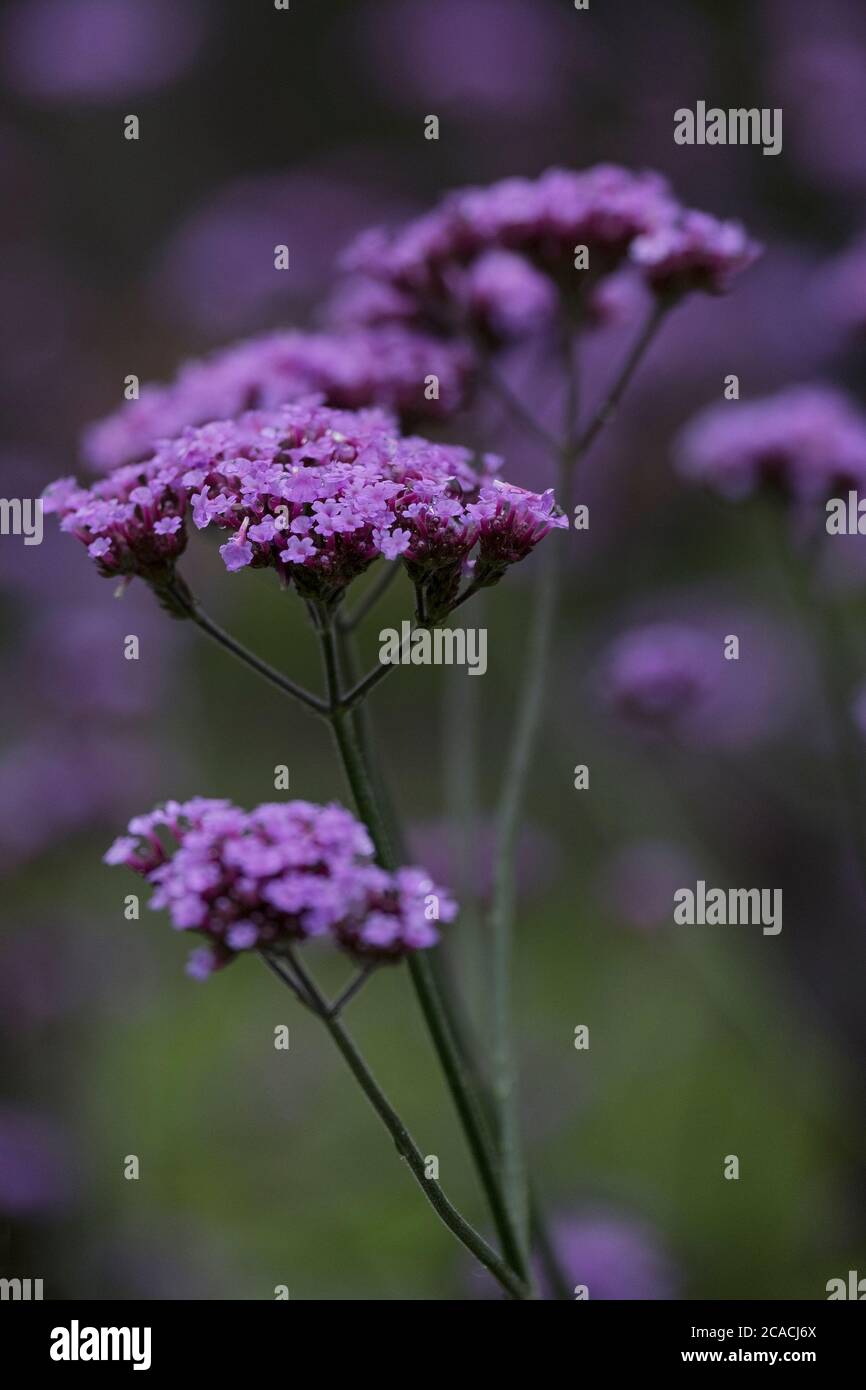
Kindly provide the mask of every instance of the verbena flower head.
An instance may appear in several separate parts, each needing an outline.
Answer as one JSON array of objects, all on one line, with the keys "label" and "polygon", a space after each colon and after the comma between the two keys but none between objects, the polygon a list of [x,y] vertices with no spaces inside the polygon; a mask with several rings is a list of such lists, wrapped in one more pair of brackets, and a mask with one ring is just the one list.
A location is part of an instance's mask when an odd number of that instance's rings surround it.
[{"label": "verbena flower head", "polygon": [[[655,1231],[643,1222],[615,1213],[600,1211],[562,1216],[554,1224],[552,1239],[559,1263],[571,1287],[586,1286],[590,1300],[668,1300],[676,1297],[677,1280],[673,1266]],[[542,1278],[543,1291],[554,1296],[547,1280]]]},{"label": "verbena flower head", "polygon": [[[798,634],[772,613],[721,594],[691,592],[686,600],[672,604],[664,616],[642,620],[620,633],[603,653],[592,680],[603,703],[634,730],[656,738],[674,738],[683,747],[741,752],[782,735],[793,722],[803,718],[805,693],[811,676],[811,663]],[[729,659],[728,634],[737,634],[744,660]]]},{"label": "verbena flower head", "polygon": [[676,465],[682,476],[707,485],[734,501],[752,494],[762,487],[779,492],[787,499],[801,503],[821,502],[841,491],[866,486],[866,418],[843,394],[822,386],[796,386],[759,401],[718,404],[702,412],[682,430],[675,448]]},{"label": "verbena flower head", "polygon": [[[137,400],[128,401],[107,418],[90,427],[83,439],[84,460],[99,471],[150,457],[159,441],[176,436],[185,428],[232,417],[253,409],[269,409],[317,394],[333,407],[355,409],[376,404],[394,411],[406,424],[423,417],[446,418],[461,406],[470,386],[474,362],[470,349],[393,325],[338,334],[293,332],[274,333],[236,344],[202,359],[185,363],[170,384],[144,386]],[[437,378],[436,390],[428,389],[427,378]]]},{"label": "verbena flower head", "polygon": [[45,495],[46,510],[59,512],[62,528],[82,539],[103,575],[139,575],[161,590],[186,539],[184,524],[188,513],[199,530],[215,527],[229,533],[220,551],[227,569],[271,567],[305,597],[332,605],[376,558],[403,559],[416,587],[434,588],[431,621],[446,613],[462,576],[474,570],[477,584],[495,584],[509,565],[526,556],[551,528],[568,525],[555,511],[552,492],[541,496],[508,486],[492,476],[500,460],[488,455],[478,461],[465,449],[398,435],[393,418],[381,410],[334,411],[313,398],[272,411],[257,411],[185,431],[176,439],[161,442],[147,461],[119,468],[87,490],[66,479],[52,485]]},{"label": "verbena flower head", "polygon": [[288,944],[325,936],[349,955],[362,960],[396,960],[413,951],[430,947],[438,941],[437,921],[453,921],[457,904],[418,867],[386,872],[373,862],[373,846],[365,827],[337,803],[324,806],[302,801],[261,805],[248,813],[225,800],[198,798],[182,803],[171,802],[129,822],[128,834],[117,839],[104,857],[109,865],[124,865],[143,875],[155,890],[149,906],[167,910],[175,929],[200,933],[207,941],[190,956],[188,972],[201,979],[248,951],[260,948],[276,955]]},{"label": "verbena flower head", "polygon": [[650,731],[670,731],[707,699],[715,687],[722,662],[719,646],[709,635],[686,623],[654,623],[627,631],[614,642],[606,657],[603,679],[604,692],[611,706],[630,723]]},{"label": "verbena flower head", "polygon": [[675,298],[694,290],[715,294],[725,293],[736,275],[749,267],[761,254],[761,247],[750,238],[741,224],[731,221],[721,221],[707,213],[687,210],[672,222],[663,224],[637,237],[630,247],[630,258],[642,271],[647,282],[655,293],[667,299]]},{"label": "verbena flower head", "polygon": [[[487,187],[459,190],[446,196],[433,211],[393,231],[375,230],[364,234],[344,255],[343,268],[357,278],[339,292],[331,311],[336,321],[367,322],[404,321],[446,333],[467,332],[494,340],[524,336],[549,322],[557,290],[575,296],[586,286],[589,294],[632,258],[656,291],[679,294],[697,288],[719,291],[759,253],[740,228],[700,213],[684,211],[661,175],[604,164],[581,172],[551,169],[536,179],[510,178]],[[588,247],[588,272],[574,269],[575,248]]]},{"label": "verbena flower head", "polygon": [[175,465],[165,463],[144,469],[136,466],[125,467],[85,489],[68,477],[50,485],[43,495],[44,512],[59,514],[61,529],[71,534],[87,546],[88,553],[104,577],[139,577],[159,588],[171,579],[176,561],[185,548],[187,537],[185,524],[188,496]]}]

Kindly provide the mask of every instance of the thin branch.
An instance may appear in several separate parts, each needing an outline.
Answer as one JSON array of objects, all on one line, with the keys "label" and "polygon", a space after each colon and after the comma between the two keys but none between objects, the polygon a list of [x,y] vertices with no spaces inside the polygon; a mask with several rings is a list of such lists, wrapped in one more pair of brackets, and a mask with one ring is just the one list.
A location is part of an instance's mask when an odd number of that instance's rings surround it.
[{"label": "thin branch", "polygon": [[400,647],[400,661],[380,663],[375,667],[351,689],[346,693],[338,696],[336,708],[347,712],[361,701],[398,665],[402,663],[402,658],[410,649],[412,640],[416,632],[424,629],[424,624],[417,624],[410,632],[404,640]]},{"label": "thin branch", "polygon": [[446,1226],[515,1300],[527,1299],[530,1292],[525,1283],[510,1269],[496,1252],[450,1202],[438,1181],[428,1176],[426,1159],[397,1112],[391,1104],[353,1040],[341,1022],[331,1011],[327,1002],[295,953],[289,947],[288,954],[296,977],[300,982],[314,1010],[336,1045],[370,1103],[391,1135],[399,1154],[404,1158],[425,1196]]},{"label": "thin branch", "polygon": [[178,577],[178,584],[170,588],[171,595],[182,608],[183,614],[214,641],[269,682],[313,711],[321,717],[327,717],[327,705],[315,695],[298,685],[241,644],[212,620]]},{"label": "thin branch", "polygon": [[532,434],[548,449],[556,451],[560,448],[560,443],[532,413],[509,384],[498,372],[488,358],[481,369],[480,376],[482,383],[487,385],[493,395],[506,407],[517,422],[528,432]]},{"label": "thin branch", "polygon": [[263,950],[259,950],[258,954],[266,965],[283,983],[287,984],[303,1007],[315,1012],[315,1006],[312,1000],[307,997],[298,981],[294,978],[288,968],[284,967],[284,963],[278,963],[277,959]]},{"label": "thin branch", "polygon": [[627,387],[643,357],[672,306],[668,301],[660,299],[653,306],[601,404],[577,440],[574,455],[576,460],[582,458],[588,451],[605,424],[611,420]]},{"label": "thin branch", "polygon": [[347,1005],[359,992],[367,982],[378,966],[372,962],[364,966],[343,990],[329,1007],[330,1017],[338,1017]]},{"label": "thin branch", "polygon": [[[475,1083],[451,1027],[449,1015],[432,968],[423,951],[410,953],[407,965],[472,1156],[506,1255],[518,1277],[528,1279],[521,1246],[512,1227],[500,1184],[500,1179],[480,1110]],[[388,825],[377,795],[374,782],[357,739],[347,707],[347,698],[341,695],[337,654],[332,630],[326,625],[320,632],[329,702],[331,707],[330,720],[336,744],[358,813],[372,837],[379,863],[388,870],[396,867]]]}]

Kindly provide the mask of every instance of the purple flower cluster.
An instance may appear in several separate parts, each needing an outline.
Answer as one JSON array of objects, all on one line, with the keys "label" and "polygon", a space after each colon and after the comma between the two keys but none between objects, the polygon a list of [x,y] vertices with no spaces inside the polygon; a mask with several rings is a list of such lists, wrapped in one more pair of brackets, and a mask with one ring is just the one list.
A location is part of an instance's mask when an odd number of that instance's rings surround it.
[{"label": "purple flower cluster", "polygon": [[615,641],[606,658],[603,685],[608,701],[619,714],[635,725],[652,731],[666,731],[677,727],[681,720],[707,699],[714,689],[722,662],[719,646],[710,636],[686,624],[669,622],[651,624],[630,630]]},{"label": "purple flower cluster", "polygon": [[[275,333],[244,341],[199,360],[186,362],[170,384],[144,386],[138,399],[130,401],[86,432],[83,443],[84,459],[99,472],[150,456],[159,441],[175,437],[185,428],[232,417],[254,409],[267,410],[314,395],[321,395],[328,405],[349,410],[376,404],[397,412],[405,425],[421,417],[444,418],[457,411],[467,396],[473,373],[473,355],[465,345],[451,344],[395,326],[339,334],[292,332]],[[437,388],[428,391],[426,381],[435,376]]]},{"label": "purple flower cluster", "polygon": [[[263,804],[248,813],[225,800],[198,798],[182,803],[173,802],[130,821],[128,834],[117,839],[105,855],[105,863],[126,866],[143,875],[154,888],[150,908],[168,910],[174,929],[203,933],[208,943],[190,956],[187,972],[202,979],[246,951],[261,948],[278,955],[285,945],[325,936],[350,955],[361,960],[398,960],[410,952],[432,946],[438,939],[437,921],[453,921],[457,904],[418,867],[387,872],[372,862],[373,846],[365,827],[339,804],[321,806],[302,801]],[[177,847],[166,845],[170,835]]]},{"label": "purple flower cluster", "polygon": [[449,611],[462,576],[471,574],[477,586],[496,583],[509,565],[525,557],[550,529],[567,525],[566,517],[556,514],[552,492],[536,495],[493,478],[498,459],[485,455],[478,469],[468,450],[398,435],[393,419],[383,411],[334,411],[314,399],[185,430],[176,440],[163,441],[144,463],[123,466],[85,490],[67,478],[49,487],[44,507],[61,515],[61,526],[83,542],[105,576],[138,574],[159,589],[169,582],[173,562],[186,543],[185,520],[188,512],[199,529],[215,526],[231,533],[219,550],[229,572],[249,566],[275,568],[284,584],[293,581],[302,596],[331,604],[377,557],[402,558],[416,587],[431,588],[432,620]]},{"label": "purple flower cluster", "polygon": [[630,263],[655,293],[670,299],[696,289],[721,292],[735,274],[754,262],[760,251],[737,223],[722,223],[708,214],[683,209],[661,175],[602,165],[579,172],[551,169],[536,179],[511,178],[484,188],[471,188],[450,193],[433,211],[391,232],[379,229],[363,234],[342,258],[345,270],[357,278],[339,293],[331,312],[337,321],[359,323],[404,321],[441,332],[472,332],[496,340],[522,336],[550,320],[557,288],[575,295],[574,253],[579,245],[589,250],[589,284],[597,291],[602,278]]},{"label": "purple flower cluster", "polygon": [[88,488],[83,488],[72,478],[64,478],[48,486],[43,496],[43,511],[60,515],[61,529],[82,541],[103,576],[127,578],[137,576],[158,587],[164,585],[172,576],[176,560],[186,547],[187,494],[174,467],[131,466],[120,469]]},{"label": "purple flower cluster", "polygon": [[724,293],[736,275],[750,266],[760,254],[759,246],[750,239],[742,225],[733,221],[722,222],[705,212],[686,210],[676,220],[637,237],[631,246],[630,257],[640,267],[650,288],[665,299],[697,289],[712,294]]},{"label": "purple flower cluster", "polygon": [[786,498],[801,503],[822,502],[841,491],[866,486],[866,417],[841,393],[823,386],[796,386],[759,401],[716,405],[700,413],[681,433],[676,446],[676,464],[683,477],[706,484],[733,501],[748,496],[763,486],[780,491]]}]

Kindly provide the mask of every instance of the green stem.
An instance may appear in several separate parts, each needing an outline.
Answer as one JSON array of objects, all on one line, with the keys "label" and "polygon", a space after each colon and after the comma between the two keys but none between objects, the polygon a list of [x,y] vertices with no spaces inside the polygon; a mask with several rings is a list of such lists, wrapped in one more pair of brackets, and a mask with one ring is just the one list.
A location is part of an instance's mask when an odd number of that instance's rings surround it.
[{"label": "green stem", "polygon": [[[511,1010],[512,939],[515,914],[515,861],[520,817],[525,799],[530,765],[540,723],[555,631],[560,553],[550,543],[543,554],[531,621],[531,636],[525,680],[518,699],[516,727],[500,796],[497,820],[492,900],[489,915],[492,937],[493,1051],[493,1097],[504,1188],[511,1221],[518,1233],[525,1264],[529,1245],[529,1215],[526,1177],[522,1153],[517,1088],[517,1068],[512,1039]],[[566,418],[563,444],[557,450],[558,471],[556,493],[569,519],[571,515],[571,493],[576,467],[614,411],[671,305],[658,301],[648,317],[596,413],[582,433],[577,432],[578,386],[575,364],[575,332],[569,327],[564,331],[562,344],[566,387]]]},{"label": "green stem", "polygon": [[504,1183],[511,1220],[519,1232],[523,1251],[528,1248],[528,1216],[525,1173],[521,1149],[516,1076],[517,1070],[512,1041],[511,1014],[511,978],[515,892],[515,864],[517,836],[533,747],[540,719],[556,611],[558,551],[552,545],[544,552],[534,607],[530,643],[526,658],[528,674],[521,697],[496,824],[494,875],[489,917],[492,950],[491,971],[493,1058],[493,1096]]},{"label": "green stem", "polygon": [[[474,1080],[456,1036],[434,971],[424,952],[410,954],[408,961],[410,976],[460,1120],[506,1256],[521,1280],[527,1280],[528,1265],[510,1219],[508,1207],[501,1190],[499,1176],[485,1130],[484,1119]],[[329,717],[338,752],[360,817],[366,825],[372,838],[380,864],[387,869],[396,868],[396,859],[385,819],[353,728],[350,715],[340,697],[338,660],[332,626],[324,620],[319,628],[328,694],[331,708]]]},{"label": "green stem", "polygon": [[[425,1196],[445,1225],[515,1300],[525,1299],[529,1294],[526,1286],[452,1204],[438,1182],[427,1175],[425,1158],[406,1126],[382,1089],[350,1035],[340,1020],[332,1011],[313,980],[295,953],[289,952],[294,974],[304,990],[309,1006],[327,1030],[368,1100],[391,1135],[400,1156],[404,1158]],[[283,974],[274,963],[270,962],[276,973]]]},{"label": "green stem", "polygon": [[182,616],[192,621],[197,627],[225,650],[255,671],[273,685],[322,717],[326,717],[328,710],[324,702],[278,671],[245,647],[219,626],[207,615],[179,575],[175,574],[172,584],[163,587],[163,594],[170,599],[174,616]]}]

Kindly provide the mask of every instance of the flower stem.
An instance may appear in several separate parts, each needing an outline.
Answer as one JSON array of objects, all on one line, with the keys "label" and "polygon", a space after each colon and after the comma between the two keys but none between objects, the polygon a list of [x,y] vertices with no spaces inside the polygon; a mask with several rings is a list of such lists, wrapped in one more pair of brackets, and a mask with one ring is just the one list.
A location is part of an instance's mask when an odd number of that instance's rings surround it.
[{"label": "flower stem", "polygon": [[[527,1262],[509,1216],[475,1084],[452,1026],[436,975],[424,952],[411,953],[408,960],[410,976],[458,1114],[506,1256],[521,1279],[527,1278]],[[340,696],[338,659],[332,625],[323,619],[319,628],[330,707],[329,717],[339,755],[360,817],[365,823],[373,840],[378,860],[384,868],[397,867],[390,834],[348,712]]]},{"label": "flower stem", "polygon": [[515,862],[520,813],[523,805],[531,757],[540,718],[556,612],[558,554],[552,545],[544,552],[533,613],[530,646],[527,655],[527,679],[523,688],[497,817],[492,895],[489,915],[492,949],[491,969],[493,1057],[493,1098],[504,1185],[511,1221],[519,1232],[523,1251],[528,1249],[528,1215],[525,1171],[522,1157],[516,1085],[516,1063],[513,1050],[511,1020],[511,979],[515,886]]},{"label": "flower stem", "polygon": [[[492,898],[489,913],[492,942],[493,1046],[493,1099],[505,1194],[511,1223],[517,1231],[525,1261],[529,1243],[529,1207],[520,1133],[516,1061],[512,1042],[511,997],[512,940],[515,911],[515,863],[520,817],[524,803],[532,754],[540,725],[555,630],[560,562],[555,546],[548,546],[542,558],[531,621],[531,637],[524,684],[518,699],[516,726],[500,795],[496,826]],[[568,517],[571,513],[571,495],[576,467],[614,411],[670,306],[659,300],[650,313],[596,414],[582,432],[577,431],[578,389],[575,367],[576,345],[574,331],[564,331],[562,343],[566,389],[566,413],[564,441],[557,451],[557,494]]]},{"label": "flower stem", "polygon": [[601,430],[612,418],[637,368],[672,306],[670,301],[658,298],[653,306],[601,404],[577,439],[575,454],[575,461],[579,460],[588,452]]},{"label": "flower stem", "polygon": [[[425,1158],[406,1126],[380,1086],[361,1053],[341,1021],[332,1011],[312,978],[295,954],[290,952],[289,956],[295,976],[302,986],[310,1007],[327,1030],[368,1100],[393,1138],[397,1151],[406,1162],[427,1199],[447,1227],[515,1300],[525,1299],[529,1292],[526,1286],[453,1205],[438,1182],[427,1175]],[[282,974],[274,964],[275,973]]]},{"label": "flower stem", "polygon": [[179,575],[175,575],[173,583],[166,588],[176,606],[175,613],[181,613],[218,644],[271,683],[322,717],[327,717],[327,705],[315,695],[298,685],[241,644],[209,618]]}]

